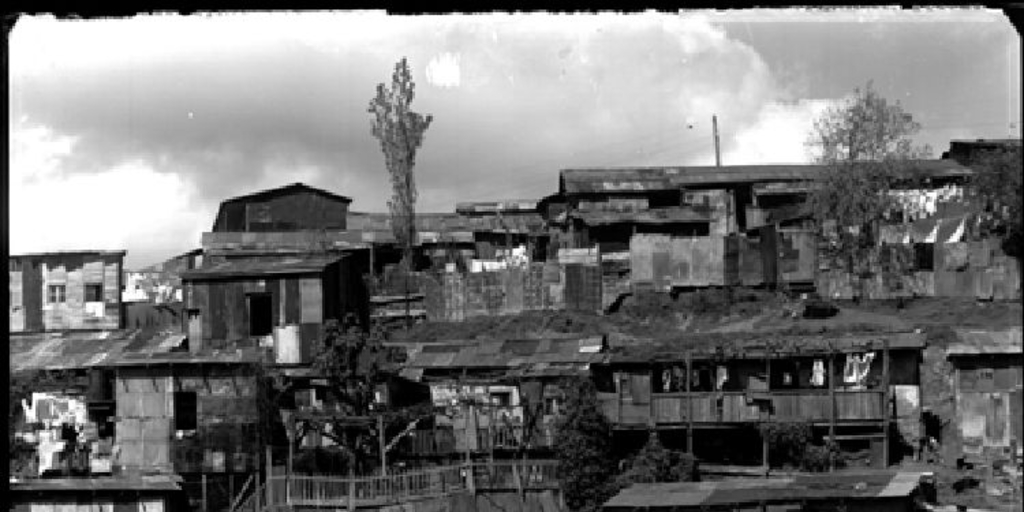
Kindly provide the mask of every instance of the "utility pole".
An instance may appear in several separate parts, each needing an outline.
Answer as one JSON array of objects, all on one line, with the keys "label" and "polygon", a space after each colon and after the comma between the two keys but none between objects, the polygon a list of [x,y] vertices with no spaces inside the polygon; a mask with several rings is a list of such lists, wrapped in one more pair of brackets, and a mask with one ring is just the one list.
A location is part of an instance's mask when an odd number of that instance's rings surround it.
[{"label": "utility pole", "polygon": [[719,139],[717,121],[717,115],[713,115],[712,122],[713,120],[713,131],[715,151],[715,157],[716,167],[720,167],[721,165]]}]

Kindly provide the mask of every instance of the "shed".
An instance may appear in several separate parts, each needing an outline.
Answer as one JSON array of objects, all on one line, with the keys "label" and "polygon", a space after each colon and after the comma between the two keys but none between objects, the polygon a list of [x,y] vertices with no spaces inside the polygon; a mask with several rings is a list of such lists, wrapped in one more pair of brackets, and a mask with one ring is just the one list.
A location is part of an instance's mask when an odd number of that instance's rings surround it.
[{"label": "shed", "polygon": [[280,355],[287,348],[287,357],[278,362],[306,363],[312,348],[319,339],[322,325],[330,319],[344,321],[350,314],[364,324],[368,321],[368,296],[363,278],[366,262],[355,255],[334,255],[315,254],[274,256],[206,262],[204,267],[183,273],[190,349],[199,350],[205,344],[248,339],[266,341],[272,340]]},{"label": "shed", "polygon": [[1022,429],[1022,387],[1024,359],[1022,352],[1022,328],[1018,326],[1001,330],[955,329],[957,340],[946,348],[947,357],[955,368],[957,420],[963,451],[968,456],[984,457],[1005,455],[1005,451],[1015,445],[1019,448],[1024,440]]}]

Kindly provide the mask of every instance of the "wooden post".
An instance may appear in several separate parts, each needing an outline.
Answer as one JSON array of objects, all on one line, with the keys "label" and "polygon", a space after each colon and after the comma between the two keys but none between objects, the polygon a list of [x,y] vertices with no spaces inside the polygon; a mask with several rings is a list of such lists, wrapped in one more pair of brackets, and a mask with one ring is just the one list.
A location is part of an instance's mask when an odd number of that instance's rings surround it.
[{"label": "wooden post", "polygon": [[889,449],[890,449],[889,442],[890,418],[892,411],[890,389],[890,365],[889,342],[887,338],[883,342],[883,431],[883,468],[888,467],[890,458]]},{"label": "wooden post", "polygon": [[275,503],[273,497],[273,489],[272,482],[273,472],[272,447],[268,442],[265,446],[266,466],[267,467],[266,474],[266,504],[268,507]]},{"label": "wooden post", "polygon": [[286,473],[287,477],[286,486],[286,501],[290,506],[291,502],[292,475],[293,471],[294,446],[295,441],[293,437],[294,435],[294,431],[288,437],[288,457],[286,463]]},{"label": "wooden post", "polygon": [[201,476],[201,488],[202,504],[202,508],[203,512],[209,512],[209,509],[207,499],[207,476],[205,472]]},{"label": "wooden post", "polygon": [[687,452],[693,455],[693,398],[691,394],[692,366],[692,351],[687,351],[685,364],[686,366],[684,375],[687,406]]},{"label": "wooden post", "polygon": [[381,471],[381,475],[386,477],[387,473],[386,445],[385,442],[385,432],[384,428],[383,415],[378,415],[377,419],[378,429],[378,441],[380,457]]},{"label": "wooden post", "polygon": [[[834,378],[834,352],[830,349],[828,356],[827,377],[828,381],[830,404],[829,442],[834,446],[835,444],[835,436],[837,412],[837,408]],[[834,471],[834,458],[830,449],[829,460],[829,467],[830,471]]]},{"label": "wooden post", "polygon": [[[771,362],[769,349],[766,345],[765,365],[766,363],[766,393],[768,397],[767,423],[771,423],[771,419],[773,403],[771,391]],[[769,441],[767,435],[762,435],[762,458],[766,478],[770,471],[769,448]]]},{"label": "wooden post", "polygon": [[655,380],[655,371],[652,370],[650,374],[648,382],[649,392],[649,409],[648,426],[652,429],[656,429],[657,422],[655,416],[655,408],[654,404],[655,398],[654,396],[655,390],[653,385]]},{"label": "wooden post", "polygon": [[[355,489],[355,454],[353,450],[352,456],[348,464],[348,491],[347,510],[350,512],[354,512],[355,508],[355,500],[356,496]],[[351,446],[350,442],[350,435],[348,430],[346,428],[345,435],[346,446]]]}]

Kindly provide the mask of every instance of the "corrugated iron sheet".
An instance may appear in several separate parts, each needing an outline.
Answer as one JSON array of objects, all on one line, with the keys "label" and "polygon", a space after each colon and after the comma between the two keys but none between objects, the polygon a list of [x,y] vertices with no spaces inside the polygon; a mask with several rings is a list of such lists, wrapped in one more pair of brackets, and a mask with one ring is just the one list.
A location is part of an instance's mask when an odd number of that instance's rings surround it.
[{"label": "corrugated iron sheet", "polygon": [[994,354],[1021,354],[1024,349],[1024,335],[1020,326],[1016,326],[1001,330],[954,329],[958,341],[947,346],[946,352],[948,356],[960,356]]},{"label": "corrugated iron sheet", "polygon": [[[826,167],[818,165],[746,165],[748,166],[657,167],[605,168],[582,168],[562,170],[560,174],[560,192],[564,194],[604,193],[635,191],[677,190],[680,186],[695,185],[815,180],[826,172]],[[970,170],[951,160],[914,161],[909,167],[920,170],[933,177],[969,176]]]}]

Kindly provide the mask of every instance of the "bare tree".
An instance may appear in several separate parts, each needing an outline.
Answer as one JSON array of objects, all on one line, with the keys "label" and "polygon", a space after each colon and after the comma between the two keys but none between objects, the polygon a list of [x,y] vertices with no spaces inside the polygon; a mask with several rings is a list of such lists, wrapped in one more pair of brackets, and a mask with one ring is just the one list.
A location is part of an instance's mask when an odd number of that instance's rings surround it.
[{"label": "bare tree", "polygon": [[383,83],[378,84],[376,96],[370,101],[368,112],[375,116],[371,122],[373,136],[378,139],[385,157],[385,164],[392,183],[393,190],[392,199],[388,202],[394,236],[403,249],[402,265],[405,275],[406,315],[407,321],[411,321],[409,314],[409,272],[413,271],[412,248],[416,238],[415,215],[415,204],[417,196],[413,172],[416,153],[422,142],[424,133],[432,121],[432,116],[419,114],[411,110],[415,87],[407,60],[404,56],[396,65],[390,89]]}]

